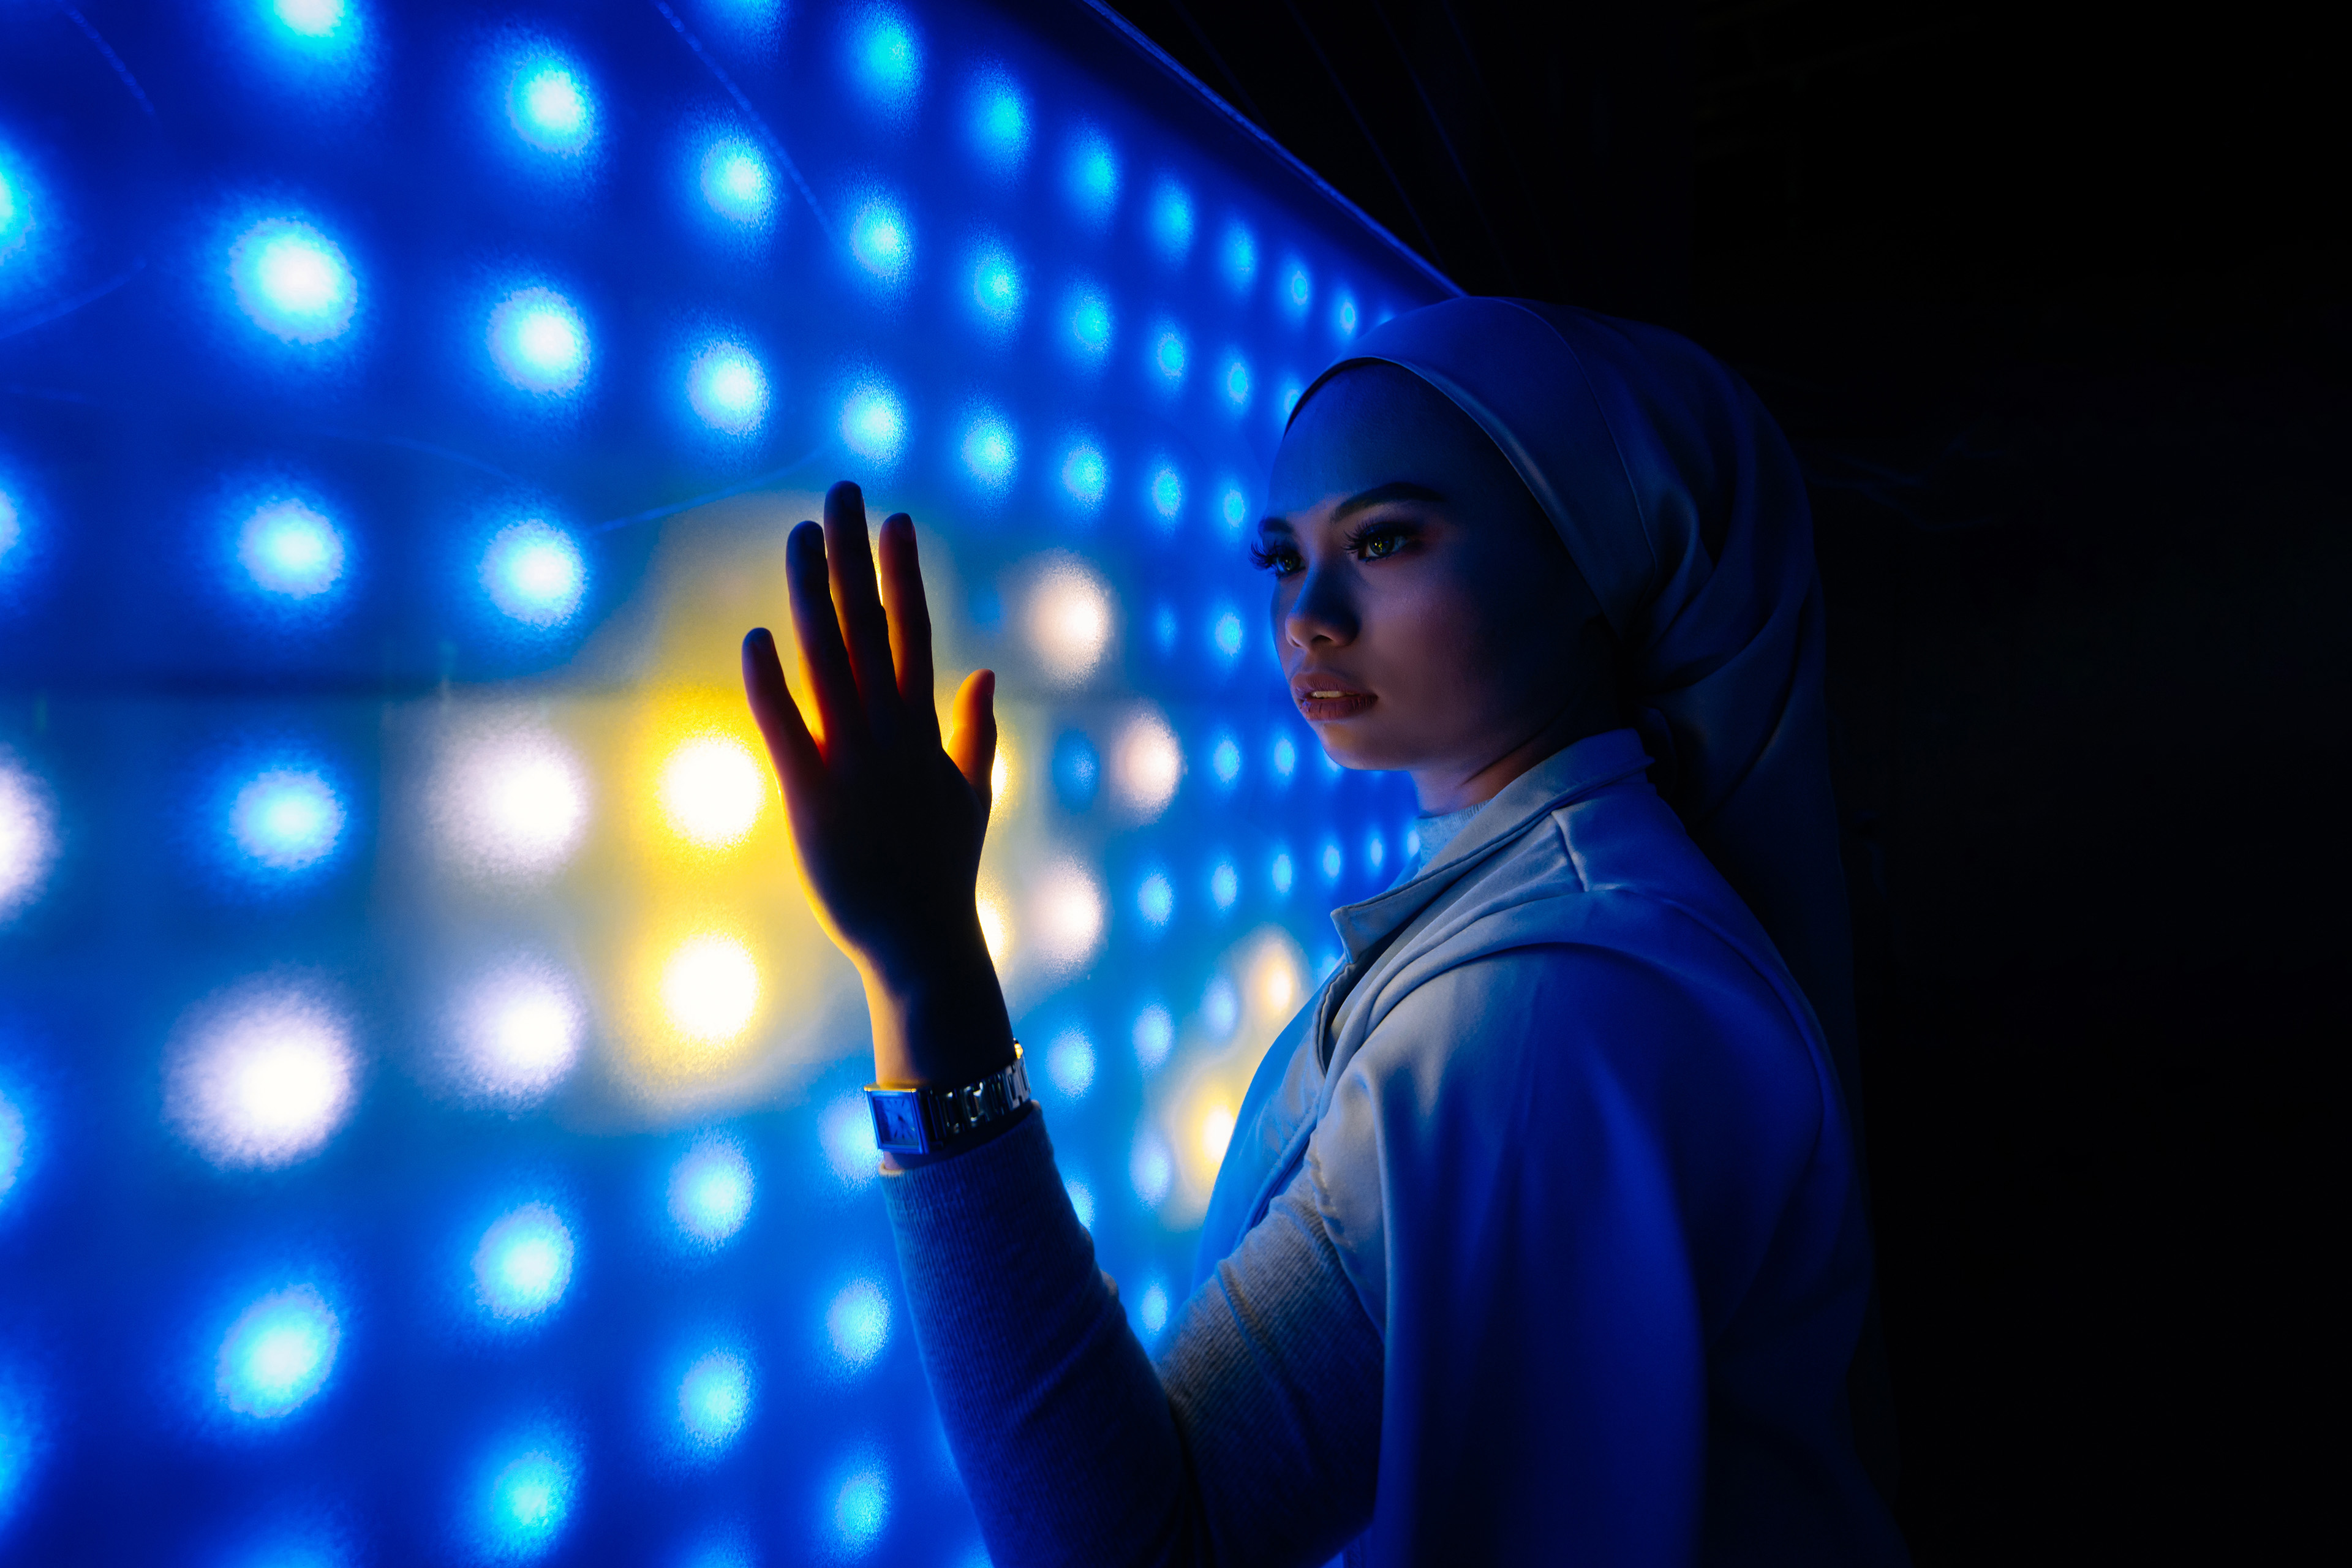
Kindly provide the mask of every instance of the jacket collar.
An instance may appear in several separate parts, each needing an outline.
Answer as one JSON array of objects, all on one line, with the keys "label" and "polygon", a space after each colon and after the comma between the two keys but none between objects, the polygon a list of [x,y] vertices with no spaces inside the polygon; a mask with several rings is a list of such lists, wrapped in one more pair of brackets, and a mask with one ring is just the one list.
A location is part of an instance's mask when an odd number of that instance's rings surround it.
[{"label": "jacket collar", "polygon": [[1463,879],[1559,807],[1645,770],[1652,764],[1634,729],[1623,728],[1591,735],[1562,749],[1517,777],[1484,805],[1443,852],[1417,874],[1376,897],[1333,910],[1332,920],[1352,962],[1360,959]]}]

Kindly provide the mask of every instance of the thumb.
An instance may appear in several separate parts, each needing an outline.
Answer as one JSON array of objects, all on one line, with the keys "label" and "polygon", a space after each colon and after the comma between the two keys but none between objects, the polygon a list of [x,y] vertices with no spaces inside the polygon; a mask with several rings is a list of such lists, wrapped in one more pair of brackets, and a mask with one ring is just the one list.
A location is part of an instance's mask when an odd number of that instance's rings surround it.
[{"label": "thumb", "polygon": [[998,731],[992,705],[994,677],[992,670],[983,668],[973,671],[961,683],[953,700],[950,733],[946,744],[948,753],[986,810],[992,805],[992,771],[997,749]]}]

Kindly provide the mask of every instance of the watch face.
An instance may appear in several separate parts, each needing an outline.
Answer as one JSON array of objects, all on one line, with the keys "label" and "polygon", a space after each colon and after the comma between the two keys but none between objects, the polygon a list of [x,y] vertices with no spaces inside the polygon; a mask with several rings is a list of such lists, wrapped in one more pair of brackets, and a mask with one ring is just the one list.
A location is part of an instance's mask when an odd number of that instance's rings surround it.
[{"label": "watch face", "polygon": [[877,1145],[887,1151],[921,1152],[927,1148],[918,1092],[907,1090],[867,1091]]}]

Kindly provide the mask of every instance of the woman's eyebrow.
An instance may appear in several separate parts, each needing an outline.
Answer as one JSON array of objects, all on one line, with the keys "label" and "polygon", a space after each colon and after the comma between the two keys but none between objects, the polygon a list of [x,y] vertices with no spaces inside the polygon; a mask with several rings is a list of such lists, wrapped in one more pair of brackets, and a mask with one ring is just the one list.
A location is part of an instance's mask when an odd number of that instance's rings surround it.
[{"label": "woman's eyebrow", "polygon": [[1362,510],[1393,501],[1409,500],[1442,503],[1444,497],[1425,485],[1399,480],[1388,482],[1361,491],[1343,501],[1335,510],[1332,520],[1339,521]]}]

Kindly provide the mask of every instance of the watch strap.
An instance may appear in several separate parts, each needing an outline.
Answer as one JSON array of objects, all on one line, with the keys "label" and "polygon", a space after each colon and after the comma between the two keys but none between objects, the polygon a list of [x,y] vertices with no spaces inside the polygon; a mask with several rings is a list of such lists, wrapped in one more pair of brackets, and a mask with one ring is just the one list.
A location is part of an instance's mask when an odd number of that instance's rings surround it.
[{"label": "watch strap", "polygon": [[1032,1100],[1022,1047],[1016,1040],[1013,1063],[972,1083],[955,1089],[869,1085],[865,1089],[877,1147],[887,1153],[930,1154],[984,1127],[1008,1118]]}]

